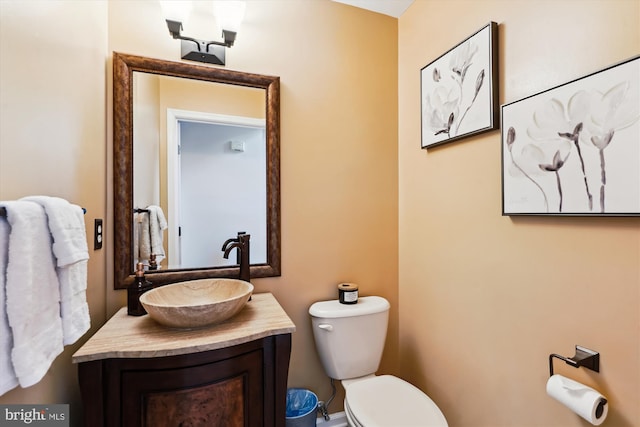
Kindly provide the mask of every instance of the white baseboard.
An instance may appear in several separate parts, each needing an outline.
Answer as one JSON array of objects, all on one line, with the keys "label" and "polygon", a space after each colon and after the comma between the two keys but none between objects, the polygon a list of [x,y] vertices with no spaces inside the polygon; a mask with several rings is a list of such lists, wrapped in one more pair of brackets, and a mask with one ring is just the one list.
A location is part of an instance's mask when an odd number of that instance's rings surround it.
[{"label": "white baseboard", "polygon": [[336,412],[338,413],[329,414],[331,420],[327,421],[321,416],[317,418],[316,427],[348,427],[347,419],[345,412]]}]

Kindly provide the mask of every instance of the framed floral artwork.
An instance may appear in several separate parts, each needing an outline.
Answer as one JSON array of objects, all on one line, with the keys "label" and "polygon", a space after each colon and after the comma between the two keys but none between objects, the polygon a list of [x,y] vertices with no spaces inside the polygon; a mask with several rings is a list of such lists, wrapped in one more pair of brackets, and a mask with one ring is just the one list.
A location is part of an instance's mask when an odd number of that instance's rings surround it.
[{"label": "framed floral artwork", "polygon": [[581,78],[502,106],[501,111],[502,133],[502,179],[503,215],[628,216],[639,216],[640,209],[640,55]]},{"label": "framed floral artwork", "polygon": [[498,89],[498,27],[495,22],[491,22],[426,66],[421,69],[421,140],[422,148],[427,148],[495,129],[499,126]]}]

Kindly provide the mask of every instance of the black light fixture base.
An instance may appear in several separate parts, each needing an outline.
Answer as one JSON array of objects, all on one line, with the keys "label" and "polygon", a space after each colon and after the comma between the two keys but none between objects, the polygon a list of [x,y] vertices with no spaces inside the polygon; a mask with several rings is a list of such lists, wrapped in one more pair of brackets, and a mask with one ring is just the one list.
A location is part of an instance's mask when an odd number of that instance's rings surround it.
[{"label": "black light fixture base", "polygon": [[181,40],[181,55],[182,59],[219,65],[225,65],[225,47],[208,43],[204,41]]}]

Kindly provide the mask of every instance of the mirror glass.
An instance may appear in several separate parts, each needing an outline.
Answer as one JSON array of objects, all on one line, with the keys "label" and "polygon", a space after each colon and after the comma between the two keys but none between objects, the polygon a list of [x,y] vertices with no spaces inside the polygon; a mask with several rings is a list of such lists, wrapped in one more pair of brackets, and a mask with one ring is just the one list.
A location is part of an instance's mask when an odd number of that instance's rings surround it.
[{"label": "mirror glass", "polygon": [[[114,220],[116,289],[125,287],[132,281],[136,262],[149,263],[149,254],[154,252],[159,268],[148,272],[150,281],[158,285],[177,281],[211,277],[236,277],[239,273],[236,255],[224,260],[221,249],[224,241],[243,231],[251,235],[251,277],[276,276],[280,274],[279,141],[279,78],[114,53]],[[153,234],[160,224],[162,232]]]},{"label": "mirror glass", "polygon": [[[251,262],[258,264],[266,262],[266,144],[265,89],[252,88],[137,72],[133,74],[133,198],[135,215],[132,269],[139,260],[148,266],[150,252],[156,253],[156,262],[160,269],[182,269],[236,265],[236,259],[225,259],[221,250],[222,244],[241,230],[251,235]],[[154,249],[143,243],[149,230],[144,211],[149,205],[160,209],[167,225],[163,247]]]}]

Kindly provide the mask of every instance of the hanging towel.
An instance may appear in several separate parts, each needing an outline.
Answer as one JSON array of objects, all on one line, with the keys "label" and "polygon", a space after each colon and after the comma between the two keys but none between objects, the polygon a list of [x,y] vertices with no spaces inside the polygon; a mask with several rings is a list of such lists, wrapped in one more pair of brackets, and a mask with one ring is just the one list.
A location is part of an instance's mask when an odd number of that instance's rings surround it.
[{"label": "hanging towel", "polygon": [[40,381],[47,372],[52,362],[63,350],[63,340],[62,323],[60,315],[60,301],[59,284],[55,269],[55,261],[52,252],[52,242],[44,209],[36,203],[25,201],[3,202],[11,229],[9,237],[9,252],[6,279],[6,312],[13,336],[12,363],[21,387],[28,387]]},{"label": "hanging towel", "polygon": [[0,396],[18,385],[18,380],[15,373],[11,359],[11,350],[13,347],[13,338],[6,311],[6,305],[5,282],[8,257],[10,228],[6,218],[0,216]]},{"label": "hanging towel", "polygon": [[84,215],[81,207],[70,203],[64,199],[56,197],[44,196],[30,196],[20,200],[36,202],[44,208],[48,218],[48,223],[49,229],[53,237],[53,252],[56,257],[58,266],[66,266],[81,261],[85,261],[89,259],[84,219]]},{"label": "hanging towel", "polygon": [[146,208],[149,213],[149,230],[151,246],[151,254],[156,254],[156,260],[158,263],[164,259],[165,255],[163,243],[163,231],[168,228],[168,226],[162,209],[158,206],[151,205]]},{"label": "hanging towel", "polygon": [[60,287],[60,310],[63,327],[63,345],[72,344],[90,329],[90,318],[86,296],[87,280],[87,262],[89,258],[84,218],[84,214],[81,207],[70,203],[62,198],[45,196],[32,196],[21,199],[34,202],[42,206],[47,214],[49,230],[53,239],[52,251],[56,259],[56,271]]}]

